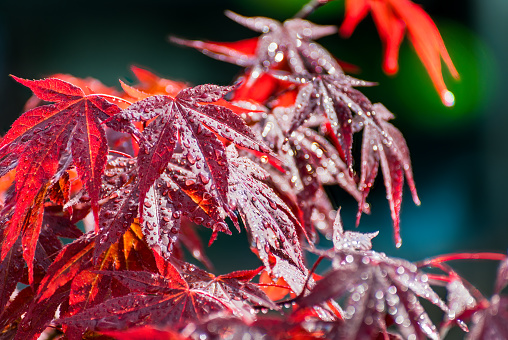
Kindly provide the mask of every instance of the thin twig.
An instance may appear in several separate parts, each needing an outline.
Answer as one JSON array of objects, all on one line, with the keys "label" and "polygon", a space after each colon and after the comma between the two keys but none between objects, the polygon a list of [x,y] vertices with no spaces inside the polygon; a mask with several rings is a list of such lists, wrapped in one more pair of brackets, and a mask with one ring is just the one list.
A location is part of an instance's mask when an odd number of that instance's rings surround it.
[{"label": "thin twig", "polygon": [[310,271],[308,275],[302,290],[300,294],[294,298],[280,302],[277,303],[277,305],[284,305],[290,303],[292,303],[304,296],[306,289],[308,289],[308,283],[321,261],[326,257],[322,255],[316,261]]},{"label": "thin twig", "polygon": [[304,19],[314,12],[317,9],[332,0],[312,0],[304,6],[302,8],[293,18],[297,18]]},{"label": "thin twig", "polygon": [[453,260],[491,260],[502,261],[506,259],[506,254],[498,253],[487,252],[483,253],[455,253],[442,255],[432,258],[417,262],[415,263],[419,268],[423,267],[432,266],[436,266],[441,263],[447,262]]}]

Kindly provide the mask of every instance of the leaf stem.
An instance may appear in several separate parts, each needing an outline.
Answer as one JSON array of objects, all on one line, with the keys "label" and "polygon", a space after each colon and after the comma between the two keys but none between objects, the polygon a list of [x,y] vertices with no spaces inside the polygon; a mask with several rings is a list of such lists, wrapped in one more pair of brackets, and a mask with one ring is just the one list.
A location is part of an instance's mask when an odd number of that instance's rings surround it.
[{"label": "leaf stem", "polygon": [[330,1],[332,0],[311,0],[311,1],[302,7],[300,11],[296,14],[295,14],[293,18],[297,18],[304,19],[314,12],[316,9],[324,5]]},{"label": "leaf stem", "polygon": [[89,96],[94,96],[106,98],[110,99],[114,101],[122,101],[130,105],[134,104],[130,101],[116,96],[104,94],[94,94],[96,93],[88,95]]},{"label": "leaf stem", "polygon": [[297,301],[299,299],[304,296],[306,290],[309,282],[317,267],[320,263],[325,257],[324,255],[321,255],[316,261],[310,271],[305,282],[302,290],[299,295],[294,298],[280,302],[277,303],[277,305],[284,305],[288,303],[292,303]]},{"label": "leaf stem", "polygon": [[115,150],[111,150],[110,148],[109,152],[112,153],[119,155],[126,158],[132,158],[132,156],[128,154]]},{"label": "leaf stem", "polygon": [[501,261],[506,259],[506,255],[501,253],[486,252],[484,253],[455,253],[442,255],[432,258],[421,261],[415,263],[419,267],[436,266],[441,263],[453,260],[494,260]]},{"label": "leaf stem", "polygon": [[436,279],[443,282],[451,282],[454,280],[460,280],[466,288],[481,306],[488,306],[488,301],[478,289],[472,284],[462,277],[456,272],[446,263],[436,263],[431,266],[439,269],[448,274],[448,280],[444,279],[444,277],[439,277],[438,275],[426,274],[431,279]]}]

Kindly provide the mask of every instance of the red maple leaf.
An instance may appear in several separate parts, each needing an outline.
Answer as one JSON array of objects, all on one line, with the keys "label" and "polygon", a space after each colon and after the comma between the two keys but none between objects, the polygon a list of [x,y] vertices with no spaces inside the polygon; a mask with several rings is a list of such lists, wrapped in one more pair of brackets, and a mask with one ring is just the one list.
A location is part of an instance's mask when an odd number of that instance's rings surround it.
[{"label": "red maple leaf", "polygon": [[277,307],[259,288],[248,282],[259,270],[233,273],[216,277],[189,264],[180,263],[175,266],[166,261],[164,264],[159,263],[163,275],[140,271],[136,272],[130,271],[113,272],[109,271],[100,271],[104,275],[109,275],[131,290],[130,294],[108,300],[98,306],[90,308],[78,314],[59,320],[62,324],[85,328],[103,330],[125,329],[134,323],[138,326],[146,325],[165,326],[170,325],[174,327],[183,326],[186,322],[203,320],[211,314],[223,311],[228,313],[251,314],[249,302],[276,309]]},{"label": "red maple leaf", "polygon": [[23,274],[24,263],[22,255],[22,249],[20,239],[18,239],[7,254],[3,261],[0,262],[0,309],[3,310],[9,301],[10,296],[14,291]]},{"label": "red maple leaf", "polygon": [[[288,119],[290,121],[287,134],[294,137],[288,137],[289,141],[297,141],[297,130],[303,123],[317,125],[310,120],[325,121],[322,125],[329,131],[339,153],[344,156],[349,172],[353,175],[352,160],[352,154],[353,134],[363,129],[363,135],[361,173],[359,189],[362,193],[359,200],[358,223],[360,219],[361,213],[368,210],[365,200],[378,173],[378,165],[381,164],[388,199],[390,206],[397,246],[402,245],[399,233],[399,219],[403,184],[405,175],[411,190],[415,204],[420,203],[416,193],[407,145],[401,133],[387,121],[394,117],[382,104],[373,104],[360,92],[352,86],[367,86],[373,84],[341,74],[327,75],[323,74],[317,75],[308,74],[302,75],[291,75],[278,73],[273,75],[283,79],[304,85],[300,88],[294,105],[291,109]],[[300,169],[302,179],[310,177],[314,165],[311,158],[312,150],[307,150],[301,142],[292,142],[297,144],[300,152],[293,151],[296,155],[301,154]],[[311,191],[315,181],[309,180],[307,186]],[[339,181],[340,185],[350,192],[354,192]],[[314,144],[315,148],[320,144]]]},{"label": "red maple leaf", "polygon": [[[184,83],[175,81],[168,79],[162,78],[147,70],[135,66],[131,66],[131,70],[139,81],[141,83],[135,86],[135,88],[143,92],[151,95],[162,94],[166,94],[170,95],[175,96],[184,88],[188,87],[188,85]],[[135,97],[133,98],[140,99]]]},{"label": "red maple leaf", "polygon": [[338,326],[336,333],[340,339],[347,339],[370,338],[374,335],[386,333],[386,325],[385,318],[389,315],[394,318],[398,329],[404,338],[409,338],[412,333],[417,339],[426,336],[432,339],[439,339],[439,333],[418,300],[417,296],[428,300],[447,313],[448,308],[431,287],[427,275],[418,269],[416,265],[401,259],[391,258],[382,253],[378,253],[371,250],[371,239],[377,234],[363,234],[355,232],[344,232],[338,215],[334,225],[334,248],[328,251],[317,251],[318,254],[331,258],[333,269],[317,282],[310,294],[297,300],[299,307],[306,307],[325,302],[332,298],[345,299],[344,317],[347,322]]},{"label": "red maple leaf", "polygon": [[16,167],[15,183],[16,195],[16,206],[8,226],[4,232],[1,255],[3,259],[20,234],[22,235],[23,255],[29,267],[30,280],[33,281],[33,258],[42,223],[42,204],[50,186],[57,181],[72,162],[76,166],[78,174],[90,197],[93,210],[97,222],[99,207],[99,197],[102,174],[104,170],[108,148],[106,137],[101,122],[120,111],[117,106],[96,95],[85,95],[82,89],[64,81],[54,78],[33,81],[14,77],[15,80],[30,88],[39,99],[55,103],[37,107],[27,112],[14,122],[12,127],[0,143],[0,165],[9,169]]},{"label": "red maple leaf", "polygon": [[404,138],[398,129],[388,122],[394,116],[381,104],[377,103],[372,106],[372,119],[366,116],[356,116],[363,120],[363,134],[360,189],[362,192],[362,199],[360,203],[357,218],[357,226],[367,197],[377,175],[380,164],[382,172],[393,223],[396,246],[400,247],[402,241],[400,235],[400,211],[402,200],[402,190],[404,182],[404,174],[407,179],[415,204],[419,205],[420,201],[416,192],[409,155],[409,151]]},{"label": "red maple leaf", "polygon": [[340,64],[327,50],[312,40],[337,32],[335,26],[322,26],[303,19],[289,19],[282,23],[276,20],[264,17],[245,17],[227,10],[226,15],[234,21],[255,31],[263,33],[259,38],[253,38],[231,43],[192,41],[171,37],[173,42],[198,49],[204,54],[214,58],[248,68],[242,83],[234,93],[234,100],[252,100],[263,103],[275,93],[287,87],[280,81],[269,76],[267,72],[274,69],[290,71],[297,73],[311,72],[316,73],[329,73],[342,72]]},{"label": "red maple leaf", "polygon": [[178,142],[184,150],[183,155],[191,166],[207,189],[223,207],[227,209],[227,185],[228,171],[224,145],[217,135],[240,146],[261,152],[272,153],[253,133],[246,125],[241,118],[228,108],[213,104],[234,88],[211,85],[201,85],[196,87],[184,89],[175,97],[160,95],[149,97],[133,104],[114,118],[121,124],[128,123],[132,121],[144,121],[153,120],[141,133],[130,129],[130,132],[140,135],[141,143],[138,164],[140,177],[139,184],[139,204],[141,216],[143,216],[144,202],[149,189],[164,170],[170,161],[172,157]]},{"label": "red maple leaf", "polygon": [[[305,238],[307,236],[298,221],[286,204],[276,194],[272,189],[261,181],[268,178],[268,173],[249,159],[239,156],[236,150],[232,144],[227,151],[230,172],[228,197],[231,207],[239,211],[251,239],[251,246],[257,253],[268,271],[273,271],[274,277],[283,277],[293,290],[298,293],[302,290],[307,270],[303,262],[303,254],[298,234],[302,232]],[[271,263],[271,259],[275,259],[275,263]]]},{"label": "red maple leaf", "polygon": [[251,108],[251,113],[241,115],[252,128],[274,152],[284,165],[283,170],[278,163],[271,162],[267,157],[251,158],[258,163],[271,175],[266,181],[288,205],[301,221],[308,235],[313,241],[316,237],[316,227],[324,234],[331,237],[331,230],[329,226],[333,221],[330,217],[329,213],[333,208],[322,185],[339,185],[359,202],[362,196],[354,179],[351,175],[335,147],[326,139],[313,129],[326,123],[326,117],[319,115],[311,115],[305,125],[296,127],[294,131],[288,132],[292,122],[292,108],[275,107],[270,113],[265,106],[242,102],[235,102],[235,105]]},{"label": "red maple leaf", "polygon": [[398,57],[399,49],[406,27],[410,39],[418,55],[428,72],[445,106],[450,106],[454,104],[453,94],[447,89],[442,76],[441,63],[441,57],[451,73],[456,78],[460,77],[448,53],[438,29],[427,13],[418,5],[408,0],[346,0],[346,9],[345,18],[340,28],[340,34],[346,37],[350,36],[359,22],[365,18],[370,10],[384,46],[384,57],[383,68],[386,73],[393,74],[398,71]]}]

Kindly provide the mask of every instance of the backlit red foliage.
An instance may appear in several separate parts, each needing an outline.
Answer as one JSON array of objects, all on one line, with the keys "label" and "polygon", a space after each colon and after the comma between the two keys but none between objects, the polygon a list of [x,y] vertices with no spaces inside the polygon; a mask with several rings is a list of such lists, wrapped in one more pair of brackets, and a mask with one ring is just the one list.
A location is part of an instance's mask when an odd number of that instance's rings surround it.
[{"label": "backlit red foliage", "polygon": [[[207,339],[211,338],[328,339],[438,339],[456,324],[466,331],[469,322],[472,339],[506,338],[507,298],[500,294],[508,281],[508,266],[504,254],[451,254],[414,264],[373,250],[371,240],[377,235],[346,231],[323,186],[336,184],[358,201],[358,224],[362,213],[371,213],[366,200],[381,169],[393,222],[395,243],[401,245],[399,229],[403,186],[406,179],[415,203],[419,204],[412,173],[409,151],[401,132],[389,122],[395,117],[383,104],[371,102],[359,89],[374,84],[345,75],[340,63],[314,40],[337,31],[334,26],[320,26],[299,17],[280,22],[264,17],[249,18],[227,11],[231,19],[262,34],[258,37],[232,43],[204,42],[173,38],[174,42],[195,48],[211,56],[246,68],[234,86],[203,85],[193,86],[160,77],[133,66],[139,84],[121,84],[122,91],[108,88],[96,80],[59,75],[39,80],[12,78],[34,92],[25,111],[0,142],[0,250],[0,339],[37,339],[45,330],[55,339]],[[439,34],[426,14],[409,0],[346,1],[346,18],[340,32],[348,35],[368,11],[372,11],[387,51],[386,71],[396,72],[396,52],[405,27],[441,93],[445,88],[435,59],[444,58],[449,68],[454,71]],[[260,259],[260,267],[216,276],[197,231],[200,225],[211,229],[210,246],[220,232],[231,235],[231,228],[247,233],[251,250]],[[463,258],[501,260],[493,298],[487,299],[444,262]],[[433,324],[420,300],[428,300],[444,312],[442,326]],[[321,276],[313,273],[323,258],[331,261],[331,268]],[[319,235],[333,241],[331,250],[316,249]],[[300,14],[304,14],[329,1],[311,1]],[[447,287],[446,299],[433,290],[433,284]],[[430,41],[421,40],[421,30],[430,28]],[[186,251],[208,270],[188,262]],[[315,264],[306,261],[308,252],[320,257]],[[424,271],[430,267],[440,270],[439,274]]]}]

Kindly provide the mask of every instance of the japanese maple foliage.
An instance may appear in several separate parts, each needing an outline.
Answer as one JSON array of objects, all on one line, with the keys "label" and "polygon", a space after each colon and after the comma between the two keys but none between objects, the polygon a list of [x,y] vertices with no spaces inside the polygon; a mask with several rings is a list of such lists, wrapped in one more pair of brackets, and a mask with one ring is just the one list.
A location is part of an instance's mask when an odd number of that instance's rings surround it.
[{"label": "japanese maple foliage", "polygon": [[[506,339],[507,298],[501,294],[508,282],[508,266],[505,254],[452,254],[413,263],[372,250],[372,240],[376,235],[343,230],[339,212],[328,197],[324,186],[337,185],[358,201],[358,225],[362,213],[371,213],[367,198],[380,171],[384,181],[397,247],[401,247],[400,216],[404,180],[408,183],[415,204],[419,204],[408,149],[402,133],[389,122],[395,116],[381,103],[372,103],[359,89],[376,84],[346,76],[339,61],[314,40],[337,32],[337,27],[317,25],[303,18],[329,1],[311,1],[295,17],[282,22],[263,17],[250,18],[227,11],[227,16],[261,35],[237,42],[204,42],[172,37],[172,41],[245,68],[231,87],[208,84],[195,86],[162,78],[135,66],[131,69],[140,82],[131,85],[121,82],[121,91],[106,87],[96,80],[59,75],[39,80],[12,78],[34,92],[23,114],[0,141],[1,210],[0,215],[0,339],[36,339],[44,332],[61,339],[202,339],[207,338],[348,339],[439,339],[457,325],[473,339]],[[405,27],[440,92],[446,91],[438,64],[440,56],[455,75],[455,71],[437,30],[424,11],[408,0],[346,1],[346,18],[339,32],[347,36],[370,9],[386,47],[386,71],[396,72],[397,50]],[[210,229],[209,247],[220,233],[247,232],[250,250],[260,259],[260,266],[215,276],[198,231],[201,226]],[[501,260],[493,297],[488,299],[445,263],[457,259]],[[421,300],[428,300],[444,313],[441,326],[429,317]],[[320,235],[332,241],[331,250],[316,249]],[[332,264],[321,276],[314,272],[324,258]],[[439,296],[431,286],[446,286],[446,296]],[[309,252],[320,257],[314,265],[305,259]],[[189,254],[207,270],[190,263]],[[431,33],[427,40],[420,33],[426,29]]]}]

